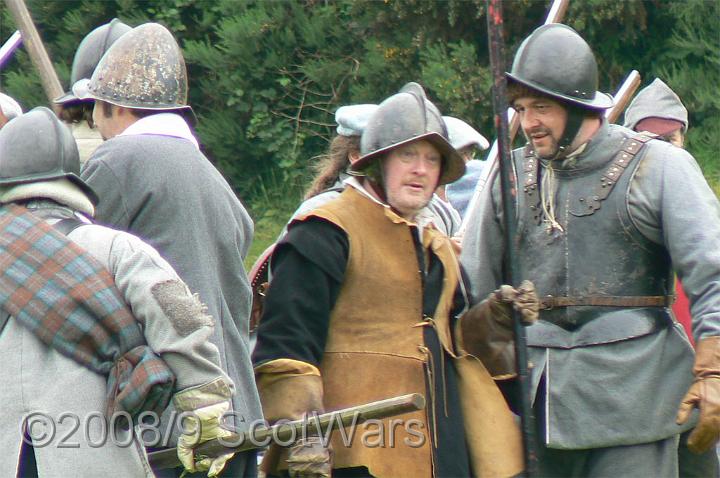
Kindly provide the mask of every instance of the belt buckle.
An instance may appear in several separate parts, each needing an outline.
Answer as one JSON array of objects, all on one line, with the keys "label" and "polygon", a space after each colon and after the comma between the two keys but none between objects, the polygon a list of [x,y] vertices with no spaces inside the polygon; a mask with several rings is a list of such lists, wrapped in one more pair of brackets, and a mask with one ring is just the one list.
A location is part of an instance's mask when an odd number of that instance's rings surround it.
[{"label": "belt buckle", "polygon": [[541,303],[543,306],[541,310],[553,310],[554,306],[551,305],[554,298],[552,295],[546,295],[548,296],[544,296],[541,300]]}]

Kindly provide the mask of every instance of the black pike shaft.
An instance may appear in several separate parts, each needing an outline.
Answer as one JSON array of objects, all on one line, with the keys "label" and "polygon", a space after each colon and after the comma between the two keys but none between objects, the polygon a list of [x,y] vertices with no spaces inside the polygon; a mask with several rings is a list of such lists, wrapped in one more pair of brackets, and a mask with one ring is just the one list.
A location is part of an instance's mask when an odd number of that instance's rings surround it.
[{"label": "black pike shaft", "polygon": [[[510,153],[511,147],[507,111],[505,52],[503,33],[503,11],[502,0],[486,0],[488,25],[488,40],[491,68],[493,79],[493,98],[494,122],[496,127],[501,186],[503,214],[505,255],[506,259],[504,283],[517,286],[520,280],[516,246],[516,203],[515,198],[518,193],[517,177],[514,173]],[[537,475],[537,451],[534,419],[530,399],[530,384],[528,372],[528,358],[525,329],[518,314],[513,309],[513,326],[515,334],[515,346],[522,431],[525,459],[525,476],[532,477]]]}]

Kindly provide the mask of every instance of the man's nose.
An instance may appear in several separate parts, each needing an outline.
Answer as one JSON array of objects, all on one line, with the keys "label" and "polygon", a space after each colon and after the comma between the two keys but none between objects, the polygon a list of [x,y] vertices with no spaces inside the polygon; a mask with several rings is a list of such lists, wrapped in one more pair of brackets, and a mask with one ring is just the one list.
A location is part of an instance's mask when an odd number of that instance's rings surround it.
[{"label": "man's nose", "polygon": [[420,160],[415,161],[415,164],[413,170],[414,173],[420,175],[427,174],[430,160],[426,158],[422,157],[418,159]]},{"label": "man's nose", "polygon": [[520,120],[521,126],[524,130],[528,130],[539,125],[540,123],[538,119],[537,115],[536,115],[529,111],[524,111],[520,116]]}]

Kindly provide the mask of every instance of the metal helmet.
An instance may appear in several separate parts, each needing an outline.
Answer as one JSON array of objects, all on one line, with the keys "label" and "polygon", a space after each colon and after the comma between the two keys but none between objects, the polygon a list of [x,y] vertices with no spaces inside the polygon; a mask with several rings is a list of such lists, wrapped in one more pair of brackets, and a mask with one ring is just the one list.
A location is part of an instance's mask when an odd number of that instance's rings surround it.
[{"label": "metal helmet", "polygon": [[422,139],[430,142],[439,150],[443,159],[443,170],[438,185],[442,185],[456,180],[464,174],[465,166],[461,156],[449,142],[447,128],[440,112],[434,104],[428,100],[423,89],[419,84],[412,82],[407,84],[396,94],[383,101],[369,119],[361,138],[361,158],[350,166],[353,171],[359,172],[365,169],[373,160],[381,157],[394,148]]},{"label": "metal helmet", "polygon": [[94,72],[88,86],[86,96],[119,106],[130,108],[160,110],[191,109],[187,104],[187,73],[181,49],[170,31],[158,23],[146,23],[133,29],[115,42],[102,58]]},{"label": "metal helmet", "polygon": [[625,122],[624,126],[631,129],[635,129],[636,125],[642,120],[649,118],[657,118],[673,120],[682,123],[683,127],[683,133],[687,132],[688,124],[688,111],[678,96],[668,85],[657,77],[652,83],[639,92],[630,104],[625,113]]},{"label": "metal helmet", "polygon": [[614,104],[611,96],[598,91],[598,69],[595,57],[589,46],[577,32],[568,26],[560,24],[547,24],[538,28],[523,41],[515,56],[511,71],[506,74],[509,79],[549,96],[582,108],[602,110],[609,108]]},{"label": "metal helmet", "polygon": [[37,182],[62,178],[66,178],[78,186],[94,204],[98,203],[97,195],[80,177],[80,165],[77,145],[70,131],[57,117],[52,111],[44,107],[37,107],[8,123],[0,132],[0,186],[12,185]]},{"label": "metal helmet", "polygon": [[83,80],[89,80],[103,55],[107,52],[111,45],[116,41],[124,34],[133,29],[116,18],[110,22],[94,29],[84,37],[77,49],[74,58],[71,72],[70,83],[70,91],[59,97],[54,100],[55,103],[66,104],[73,102],[82,101],[75,93],[76,84],[80,87],[78,83]]}]

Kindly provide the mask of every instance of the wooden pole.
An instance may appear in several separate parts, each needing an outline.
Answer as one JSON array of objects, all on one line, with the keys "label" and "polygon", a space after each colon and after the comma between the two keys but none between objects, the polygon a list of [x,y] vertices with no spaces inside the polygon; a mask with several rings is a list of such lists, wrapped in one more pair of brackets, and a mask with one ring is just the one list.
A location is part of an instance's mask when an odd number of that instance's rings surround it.
[{"label": "wooden pole", "polygon": [[[486,166],[481,175],[475,188],[459,230],[456,235],[461,241],[469,225],[469,221],[482,198],[482,193],[490,178],[497,172],[498,156],[498,143],[496,139],[493,143],[487,156]],[[553,0],[543,25],[554,23],[562,23],[569,4],[569,0]],[[508,109],[509,139],[511,145],[519,128],[519,118],[516,117],[514,109]]]},{"label": "wooden pole", "polygon": [[51,106],[58,114],[60,110],[60,106],[53,103],[54,99],[60,96],[64,93],[63,89],[48,55],[27,8],[23,0],[5,0],[6,5],[10,11],[18,29],[20,30],[24,43],[32,62],[37,69],[39,73],[42,85]]},{"label": "wooden pole", "polygon": [[[258,443],[266,443],[272,440],[286,442],[295,437],[300,437],[304,430],[312,434],[318,433],[324,435],[329,428],[342,427],[351,427],[362,423],[370,419],[381,419],[423,409],[425,405],[425,398],[420,394],[409,394],[323,414],[303,420],[298,420],[273,426],[268,428],[264,427],[239,435],[235,435],[223,440],[226,444],[233,443],[232,447],[227,446],[217,439],[203,443],[196,448],[196,454],[211,457],[215,457],[224,454],[243,451],[263,447]],[[156,470],[181,466],[175,448],[150,453],[148,456],[151,467]]]}]

